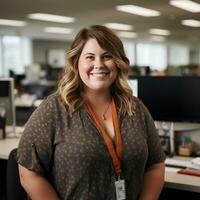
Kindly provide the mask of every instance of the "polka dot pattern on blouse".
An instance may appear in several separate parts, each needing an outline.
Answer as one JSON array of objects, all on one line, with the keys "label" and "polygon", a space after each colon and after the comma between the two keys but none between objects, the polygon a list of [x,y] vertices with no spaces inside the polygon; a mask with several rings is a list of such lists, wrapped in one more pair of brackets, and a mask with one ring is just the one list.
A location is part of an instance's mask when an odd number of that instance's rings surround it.
[{"label": "polka dot pattern on blouse", "polygon": [[[83,107],[78,108],[71,117],[65,110],[61,101],[59,93],[58,92],[47,97],[31,116],[25,127],[24,133],[22,135],[18,149],[18,163],[26,168],[36,172],[47,179],[55,189],[61,200],[115,200],[115,174],[111,159],[106,146],[95,125]],[[127,200],[137,200],[141,187],[141,181],[144,173],[147,168],[156,163],[163,161],[165,157],[161,147],[159,138],[156,131],[153,120],[151,116],[146,108],[139,99],[133,97],[136,104],[135,116],[123,116],[119,113],[119,121],[122,137],[123,146],[122,157],[122,167],[123,173],[126,183]]]}]

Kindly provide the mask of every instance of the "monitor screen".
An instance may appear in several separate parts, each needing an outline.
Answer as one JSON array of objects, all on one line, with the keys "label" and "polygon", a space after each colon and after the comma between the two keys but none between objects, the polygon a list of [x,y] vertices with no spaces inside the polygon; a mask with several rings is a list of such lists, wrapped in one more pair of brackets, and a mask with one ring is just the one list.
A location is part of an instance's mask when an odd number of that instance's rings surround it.
[{"label": "monitor screen", "polygon": [[131,87],[133,96],[139,97],[138,96],[138,80],[134,79],[129,79],[128,82],[129,86]]},{"label": "monitor screen", "polygon": [[15,114],[14,97],[14,82],[13,78],[0,78],[0,108],[5,110],[6,116],[6,125],[15,127]]},{"label": "monitor screen", "polygon": [[180,77],[172,76],[167,76],[159,77],[147,76],[135,77],[131,76],[133,77],[129,77],[129,80],[137,80],[138,97],[140,98],[149,110],[155,120],[159,121],[186,122],[200,122],[200,77],[196,77],[178,76]]}]

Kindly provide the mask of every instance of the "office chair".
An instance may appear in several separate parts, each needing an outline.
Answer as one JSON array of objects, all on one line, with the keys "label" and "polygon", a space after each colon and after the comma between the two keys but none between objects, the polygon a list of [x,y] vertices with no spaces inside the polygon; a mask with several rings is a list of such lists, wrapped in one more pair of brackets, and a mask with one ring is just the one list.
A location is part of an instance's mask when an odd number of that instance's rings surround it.
[{"label": "office chair", "polygon": [[20,182],[19,174],[18,169],[18,164],[16,159],[17,151],[17,147],[10,152],[9,157],[7,163],[7,171],[6,180],[6,184],[7,192],[6,190],[7,196],[7,200],[27,200],[28,198],[27,194],[21,185]]}]

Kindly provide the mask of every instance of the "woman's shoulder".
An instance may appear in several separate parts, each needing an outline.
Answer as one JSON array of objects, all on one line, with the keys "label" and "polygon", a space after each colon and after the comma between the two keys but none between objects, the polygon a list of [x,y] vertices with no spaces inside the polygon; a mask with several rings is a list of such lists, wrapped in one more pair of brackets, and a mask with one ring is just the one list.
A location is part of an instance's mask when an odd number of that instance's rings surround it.
[{"label": "woman's shoulder", "polygon": [[135,96],[132,96],[132,100],[134,107],[134,111],[138,116],[138,114],[141,115],[141,114],[144,115],[147,113],[149,113],[148,109],[147,108],[141,99]]},{"label": "woman's shoulder", "polygon": [[137,110],[141,105],[142,104],[143,104],[141,100],[137,97],[136,96],[132,96],[131,100],[133,105],[134,105],[134,110]]},{"label": "woman's shoulder", "polygon": [[56,91],[54,92],[49,95],[43,98],[45,99],[42,100],[49,102],[55,101],[59,99],[60,97],[59,93],[60,92]]},{"label": "woman's shoulder", "polygon": [[36,113],[40,112],[39,113],[43,112],[41,113],[45,112],[48,113],[53,112],[59,109],[61,104],[60,96],[58,92],[57,91],[43,98],[39,106],[38,105],[35,111]]},{"label": "woman's shoulder", "polygon": [[56,104],[60,104],[61,103],[61,99],[60,95],[58,91],[55,92],[45,97],[44,98],[42,101],[41,106],[43,104],[55,106]]}]

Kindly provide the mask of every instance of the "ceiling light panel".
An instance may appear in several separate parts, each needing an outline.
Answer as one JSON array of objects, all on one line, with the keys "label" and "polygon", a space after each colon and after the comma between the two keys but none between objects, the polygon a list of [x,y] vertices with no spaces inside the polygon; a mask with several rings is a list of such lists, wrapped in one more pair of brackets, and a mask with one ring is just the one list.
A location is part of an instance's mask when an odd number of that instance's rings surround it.
[{"label": "ceiling light panel", "polygon": [[170,35],[170,31],[169,30],[161,29],[151,29],[150,28],[149,33],[157,35],[161,35],[165,36]]},{"label": "ceiling light panel", "polygon": [[183,25],[193,27],[200,27],[200,21],[192,19],[185,19],[187,20],[182,20],[181,23]]},{"label": "ceiling light panel", "polygon": [[75,18],[71,17],[56,15],[49,14],[43,13],[32,13],[34,14],[29,14],[28,17],[30,19],[45,21],[55,22],[60,23],[70,23],[75,21]]},{"label": "ceiling light panel", "polygon": [[136,38],[137,36],[137,34],[133,32],[131,32],[121,31],[117,33],[118,36],[124,38]]},{"label": "ceiling light panel", "polygon": [[200,4],[189,0],[170,0],[169,3],[171,5],[182,9],[187,11],[197,13],[195,12],[200,12]]},{"label": "ceiling light panel", "polygon": [[133,29],[133,27],[134,26],[125,24],[117,23],[105,23],[104,25],[109,28],[116,30],[120,30],[129,31]]},{"label": "ceiling light panel", "polygon": [[25,26],[28,24],[24,21],[14,20],[4,19],[0,19],[0,25],[11,26],[22,27],[20,26]]},{"label": "ceiling light panel", "polygon": [[71,34],[72,33],[72,29],[68,28],[58,27],[45,27],[44,30],[46,32],[51,33],[66,34]]},{"label": "ceiling light panel", "polygon": [[167,39],[165,37],[159,36],[152,36],[151,35],[150,40],[158,42],[163,42]]},{"label": "ceiling light panel", "polygon": [[129,13],[142,16],[147,17],[152,17],[159,16],[160,14],[160,12],[155,10],[145,8],[133,5],[119,5],[121,6],[116,6],[116,10]]}]

